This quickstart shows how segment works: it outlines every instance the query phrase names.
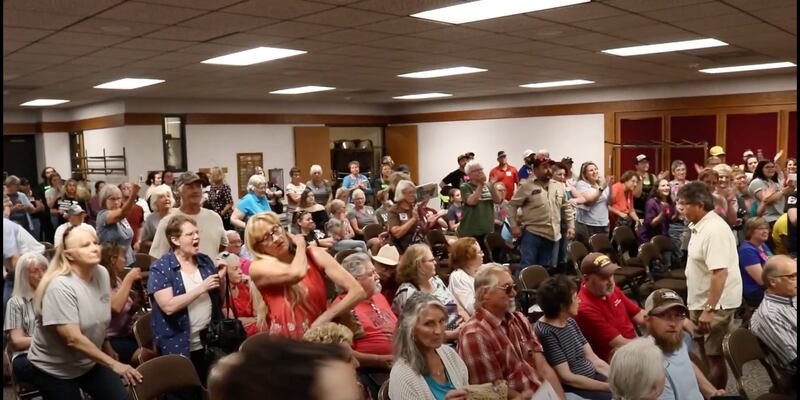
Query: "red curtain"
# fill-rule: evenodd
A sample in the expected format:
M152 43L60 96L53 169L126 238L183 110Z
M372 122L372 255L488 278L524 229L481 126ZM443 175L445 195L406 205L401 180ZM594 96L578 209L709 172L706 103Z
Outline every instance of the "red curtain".
M701 116L673 116L670 120L670 140L674 142L679 142L686 140L693 142L707 141L709 149L716 144L716 115L703 115ZM694 164L704 165L707 154L704 153L702 148L670 148L670 157L671 161L680 160L684 161L687 166L687 179L692 180L697 179L697 173L694 167Z
M777 143L778 113L747 114L731 114L727 115L726 126L726 144L724 148L727 155L726 162L730 164L743 164L742 155L746 149L751 149L755 153L760 148L766 158L772 159L776 153Z
M620 127L620 138L622 144L631 144L648 143L652 140L659 142L662 140L662 117L653 117L655 118L638 119L634 120L628 119L622 119ZM623 148L621 152L621 168L619 175L628 170L634 169L634 159L639 154L645 154L650 161L650 172L656 174L665 167L656 164L656 149ZM659 153L659 164L663 164Z

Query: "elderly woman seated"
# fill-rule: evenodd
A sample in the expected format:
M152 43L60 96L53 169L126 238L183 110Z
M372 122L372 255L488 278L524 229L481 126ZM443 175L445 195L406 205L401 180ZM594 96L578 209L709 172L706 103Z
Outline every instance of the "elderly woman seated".
M36 317L33 304L33 299L42 277L48 266L48 261L44 256L38 253L29 252L24 254L18 259L15 267L14 284L12 295L7 304L4 325L4 331L8 336L8 343L9 349L12 353L11 360L12 371L17 381L32 383L33 367L26 356L36 329Z
M240 199L236 205L230 218L231 225L236 228L244 229L247 221L253 215L263 212L271 211L270 203L267 197L267 183L264 176L256 174L250 177L247 184L247 189L248 193Z
M349 222L346 218L346 205L342 200L334 199L330 204L330 218L325 227L327 234L333 238L335 242L332 248L336 251L348 249L357 248L366 254L368 250L365 242L360 240L353 240L354 232Z
M647 400L657 400L664 389L666 381L663 353L655 344L652 338L647 338L637 338L621 347L615 352L610 364L609 384L614 399L626 400L630 399Z
M456 301L470 316L474 314L475 309L474 305L475 299L474 277L482 263L483 259L483 253L475 238L471 237L465 237L456 240L451 247L451 264L454 270L449 277L449 289Z

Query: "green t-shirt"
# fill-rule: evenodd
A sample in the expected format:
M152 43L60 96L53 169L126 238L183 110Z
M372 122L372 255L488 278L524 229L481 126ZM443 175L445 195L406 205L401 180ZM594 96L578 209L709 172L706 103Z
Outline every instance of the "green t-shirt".
M466 199L473 194L477 186L470 182L465 182L460 187L461 193L464 200L463 204L461 221L457 232L459 237L472 236L479 236L491 233L494 229L494 211L492 195L487 186L484 186L479 201L474 207L467 204Z

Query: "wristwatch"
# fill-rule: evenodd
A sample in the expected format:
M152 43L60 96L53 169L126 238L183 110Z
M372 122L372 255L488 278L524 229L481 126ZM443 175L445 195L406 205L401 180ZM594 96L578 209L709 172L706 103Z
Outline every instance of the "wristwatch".
M711 304L706 303L704 306L704 311L707 312L715 312L715 306L709 305Z

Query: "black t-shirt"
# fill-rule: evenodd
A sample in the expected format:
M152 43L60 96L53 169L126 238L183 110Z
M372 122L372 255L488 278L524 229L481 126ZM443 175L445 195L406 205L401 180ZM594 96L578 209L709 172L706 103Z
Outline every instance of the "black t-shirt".
M634 208L636 212L640 219L643 219L644 217L646 207L646 203L650 196L652 189L657 183L657 178L652 174L648 173L644 179L642 179L642 189L641 196L637 197L634 197Z
M797 228L796 224L792 224L791 222L787 221L788 231L788 247L787 249L791 255L796 255L797 251ZM785 211L788 212L788 210L793 208L796 209L797 205L797 190L786 196Z
M441 194L445 196L449 196L450 189L455 188L460 188L461 184L465 182L469 181L469 177L465 172L460 169L456 169L450 173L444 178L441 180L446 184L441 190Z
M69 208L71 206L76 204L81 206L85 210L89 209L88 203L80 200L76 198L70 197L64 193L62 196L57 199L52 208L60 211L60 214L58 218L58 223L55 227L59 226L67 221L64 215Z
M319 240L327 238L329 236L323 231L318 229L314 229L313 231L308 234L304 237L306 241L309 245L313 243L317 240Z

